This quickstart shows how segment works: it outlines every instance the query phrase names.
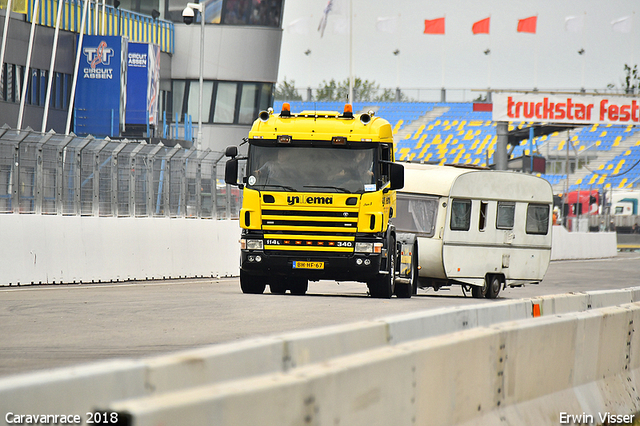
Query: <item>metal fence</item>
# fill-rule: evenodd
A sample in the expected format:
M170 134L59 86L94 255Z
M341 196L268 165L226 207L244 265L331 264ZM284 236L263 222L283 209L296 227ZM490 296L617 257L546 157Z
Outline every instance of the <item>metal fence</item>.
M45 134L28 130L15 130L5 127L0 128L0 213L45 214L117 217L178 217L220 219L237 218L241 202L241 191L224 183L224 159L222 153L155 144L58 134L51 132Z

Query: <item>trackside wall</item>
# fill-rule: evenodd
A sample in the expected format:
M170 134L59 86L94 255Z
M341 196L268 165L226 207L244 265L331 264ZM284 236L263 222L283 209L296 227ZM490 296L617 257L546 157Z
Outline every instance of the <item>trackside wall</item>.
M8 214L0 216L0 285L16 285L56 283L102 282L189 277L233 276L238 274L239 255L239 229L237 221L175 218L130 218Z
M240 251L238 242L240 231L237 221L175 218L95 217L18 214L0 215L0 286L56 283L103 282L187 277L238 276ZM560 226L553 226L552 260L614 257L616 253L616 233L570 233Z
M569 232L562 226L553 226L551 260L589 259L615 257L617 253L617 237L615 232L598 232L594 233L578 232Z

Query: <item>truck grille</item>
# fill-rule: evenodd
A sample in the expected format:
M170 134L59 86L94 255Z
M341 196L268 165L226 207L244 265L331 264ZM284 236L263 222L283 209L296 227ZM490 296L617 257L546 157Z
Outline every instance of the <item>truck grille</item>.
M265 232L264 237L264 250L270 250L319 253L321 252L353 253L355 244L355 234L357 230L358 212L345 210L341 211L334 210L330 211L270 210L262 210L262 228Z

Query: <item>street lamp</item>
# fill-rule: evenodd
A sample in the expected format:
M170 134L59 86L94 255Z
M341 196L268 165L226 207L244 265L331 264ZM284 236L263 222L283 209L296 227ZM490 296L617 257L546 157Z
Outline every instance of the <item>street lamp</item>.
M203 99L203 80L204 58L204 35L205 33L204 4L200 3L188 3L182 13L184 23L189 25L193 22L195 14L193 10L198 10L200 13L201 26L200 45L200 59L199 82L199 103L198 126L197 149L202 149L202 121Z

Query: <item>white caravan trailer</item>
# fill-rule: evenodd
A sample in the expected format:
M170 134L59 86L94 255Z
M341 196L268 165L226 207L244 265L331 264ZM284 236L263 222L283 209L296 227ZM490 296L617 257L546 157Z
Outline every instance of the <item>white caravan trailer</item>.
M394 221L398 242L403 245L400 267L401 274L410 277L414 295L418 288L432 287L436 290L445 285L460 284L466 292L470 288L474 297L496 298L501 287L537 283L543 279L550 261L552 235L551 220L553 198L551 186L547 181L528 174L463 167L405 164L405 187L397 193L396 217Z

